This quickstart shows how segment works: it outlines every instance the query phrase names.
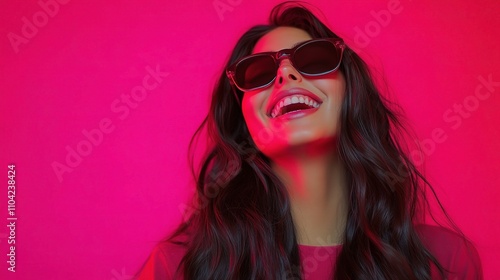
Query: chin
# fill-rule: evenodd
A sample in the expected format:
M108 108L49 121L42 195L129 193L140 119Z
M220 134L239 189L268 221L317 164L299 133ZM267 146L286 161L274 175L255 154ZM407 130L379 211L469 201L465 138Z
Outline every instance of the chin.
M319 153L327 153L332 151L336 151L338 139L337 134L333 135L326 135L308 134L303 132L298 135L289 135L289 138L276 139L265 145L261 143L258 147L261 152L268 157L271 158L295 155L316 155Z

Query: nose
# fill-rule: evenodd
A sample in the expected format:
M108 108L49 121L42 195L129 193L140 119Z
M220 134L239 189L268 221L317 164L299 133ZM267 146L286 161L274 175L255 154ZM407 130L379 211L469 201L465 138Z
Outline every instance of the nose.
M302 77L300 73L294 68L289 59L285 59L280 62L280 65L277 71L276 82L275 80L276 85L282 86L288 82L289 82L293 81L298 82L302 81Z

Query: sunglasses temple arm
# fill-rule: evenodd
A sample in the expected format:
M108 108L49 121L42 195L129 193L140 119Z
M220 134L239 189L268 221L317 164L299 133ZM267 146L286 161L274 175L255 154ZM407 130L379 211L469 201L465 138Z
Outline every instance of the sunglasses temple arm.
M232 93L234 94L234 98L235 97L238 104L241 108L241 101L239 97L238 96L237 89L234 83L230 80L230 86L231 84Z
M238 96L237 92L237 88L233 80L233 78L234 72L227 70L226 71L226 75L228 79L233 93L237 101L238 104L241 108L241 101L239 97Z

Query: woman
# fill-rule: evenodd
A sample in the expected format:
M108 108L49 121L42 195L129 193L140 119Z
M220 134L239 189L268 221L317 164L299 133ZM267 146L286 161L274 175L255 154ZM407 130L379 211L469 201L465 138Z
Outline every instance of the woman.
M478 254L463 236L442 228L417 225L417 214L421 214L426 201L422 190L429 185L405 154L401 142L403 129L396 114L376 88L365 64L356 53L303 6L284 3L272 9L269 25L254 26L240 38L214 91L209 114L195 136L205 127L213 144L203 161L197 180L196 210L174 234L157 246L139 274L141 279L483 279Z

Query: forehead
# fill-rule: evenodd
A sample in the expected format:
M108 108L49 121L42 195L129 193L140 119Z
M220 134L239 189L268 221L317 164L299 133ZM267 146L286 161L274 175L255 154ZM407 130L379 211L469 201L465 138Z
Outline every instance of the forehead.
M294 46L298 43L312 39L312 37L304 30L292 27L277 27L265 35L259 40L254 48L253 53L267 52L272 51L278 51L284 49L292 48Z

